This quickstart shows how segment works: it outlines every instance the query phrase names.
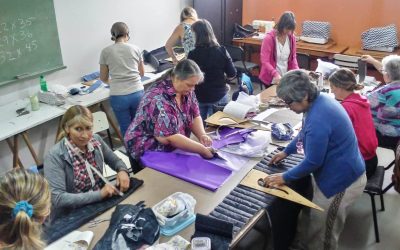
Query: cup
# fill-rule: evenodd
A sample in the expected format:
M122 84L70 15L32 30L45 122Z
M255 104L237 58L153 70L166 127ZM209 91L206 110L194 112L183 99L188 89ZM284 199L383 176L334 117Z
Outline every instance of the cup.
M39 100L37 95L33 95L29 97L31 106L31 110L34 111L36 111L40 109L40 107Z

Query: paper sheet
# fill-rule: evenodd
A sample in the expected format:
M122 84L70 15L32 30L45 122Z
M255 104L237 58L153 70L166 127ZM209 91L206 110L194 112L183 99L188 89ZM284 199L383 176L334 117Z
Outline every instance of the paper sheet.
M117 150L113 152L124 162L128 169L131 169L130 160L129 162L129 157L123 153L118 150ZM115 176L117 173L111 168L106 164L103 170L103 176L107 178L113 176Z
M252 107L238 102L232 101L230 101L225 107L223 111L223 112L232 116L240 119L244 119L249 112L255 112L254 108L252 108Z
M68 234L46 247L45 250L83 250L88 249L94 235L94 233L90 231L83 231L85 232L77 231L72 231L72 232Z

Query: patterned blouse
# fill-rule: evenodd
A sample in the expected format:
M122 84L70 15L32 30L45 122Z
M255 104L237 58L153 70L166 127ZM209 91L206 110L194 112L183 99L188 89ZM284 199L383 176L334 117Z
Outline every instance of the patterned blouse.
M200 115L199 111L198 102L193 91L183 97L181 107L179 107L175 99L176 93L171 80L165 80L157 83L147 90L142 99L137 110L135 118L126 132L124 140L129 152L137 161L143 153L148 150L157 151L171 151L175 148L169 145L164 145L157 141L155 137L167 137L178 133L189 137L191 133L191 129L194 118Z
M184 34L182 39L182 43L185 53L186 57L188 55L190 51L192 51L195 47L195 40L194 35L191 29L191 25L186 23L182 23L184 30Z

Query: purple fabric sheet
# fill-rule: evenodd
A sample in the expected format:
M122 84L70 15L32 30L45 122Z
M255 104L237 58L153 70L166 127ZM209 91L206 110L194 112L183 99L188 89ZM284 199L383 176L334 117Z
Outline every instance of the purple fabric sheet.
M216 149L219 149L227 145L240 143L245 141L247 137L250 133L254 131L254 129L231 128L229 127L223 127L219 129L219 131L220 139L213 139L212 147ZM234 133L236 134L231 134Z
M146 151L140 159L145 166L164 173L178 178L213 191L216 191L228 178L231 175L232 171L209 162L198 156L180 154L168 152L164 152Z

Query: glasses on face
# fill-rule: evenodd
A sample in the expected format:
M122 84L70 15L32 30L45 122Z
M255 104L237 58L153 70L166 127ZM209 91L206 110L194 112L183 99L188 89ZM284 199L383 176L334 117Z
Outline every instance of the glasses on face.
M289 106L295 101L288 99L283 99L284 103L288 106Z

